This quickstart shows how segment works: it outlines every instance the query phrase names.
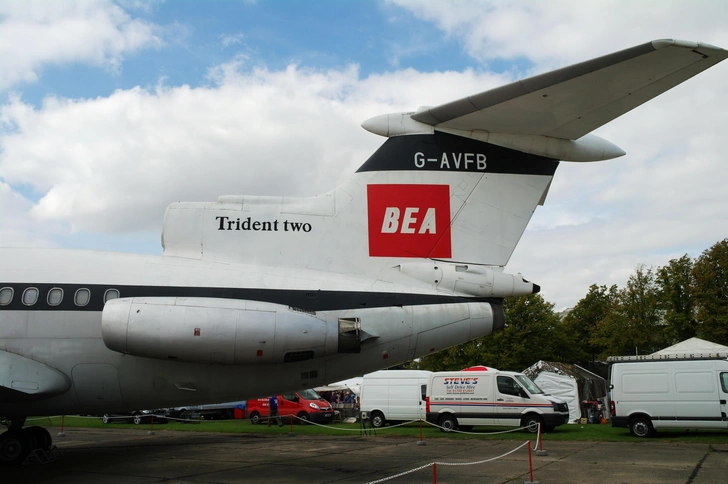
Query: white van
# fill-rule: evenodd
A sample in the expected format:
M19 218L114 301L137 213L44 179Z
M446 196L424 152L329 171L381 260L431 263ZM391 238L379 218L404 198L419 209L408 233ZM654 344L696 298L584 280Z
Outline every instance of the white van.
M424 406L425 390L431 372L422 370L381 370L363 376L360 397L360 407L363 419L369 418L372 427L379 428L383 427L387 422L391 423L423 419L425 418Z
M611 357L609 361L619 361L611 365L610 374L612 427L628 427L635 437L650 437L656 429L665 428L708 429L728 429L727 407L728 393L728 359L708 359L682 358L678 356L648 355L644 357L628 357Z
M562 400L544 393L536 384L523 374L484 367L475 367L479 369L450 372L436 372L431 375L427 385L426 406L426 418L428 422L438 425L445 431L455 430L459 427L466 430L476 425L526 427L531 432L537 432L540 423L546 432L569 421L568 405Z

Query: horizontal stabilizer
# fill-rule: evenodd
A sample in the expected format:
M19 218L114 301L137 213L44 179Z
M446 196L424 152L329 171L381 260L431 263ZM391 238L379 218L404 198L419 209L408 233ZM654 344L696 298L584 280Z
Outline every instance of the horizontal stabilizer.
M412 120L432 126L439 130L482 131L523 135L537 135L570 140L575 140L668 90L728 57L728 51L708 44L673 40L657 40L598 58L522 80L459 100L421 110L411 115Z

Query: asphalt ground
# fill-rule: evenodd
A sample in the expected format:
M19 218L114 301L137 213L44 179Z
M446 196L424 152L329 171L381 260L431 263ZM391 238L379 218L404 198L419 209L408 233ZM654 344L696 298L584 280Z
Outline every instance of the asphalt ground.
M485 483L521 483L530 481L528 452L525 446L509 455L487 462L471 465L444 465L443 462L463 464L491 459L510 452L529 438L525 433L523 441L461 440L430 438L422 446L414 439L403 437L289 435L285 426L279 434L247 434L194 432L158 430L152 436L141 430L75 428L67 429L65 437L54 437L54 442L63 457L47 464L0 469L0 482L9 484L22 483L240 483L366 483L409 471L422 466L427 467L384 482L395 483L433 483L433 467L426 465L437 461L436 482L441 484L470 482ZM633 443L572 441L542 442L547 456L532 455L534 481L545 483L675 483L712 484L728 482L728 437L725 445L670 443L638 439Z

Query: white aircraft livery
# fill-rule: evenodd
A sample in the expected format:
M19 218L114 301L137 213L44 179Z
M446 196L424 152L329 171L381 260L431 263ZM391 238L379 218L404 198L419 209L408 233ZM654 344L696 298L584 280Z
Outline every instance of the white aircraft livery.
M0 436L0 463L20 463L33 448L51 446L50 433L38 426L24 427L27 416L94 414L238 400L317 386L409 361L488 334L504 327L503 298L537 293L540 286L503 270L537 206L544 202L560 161L583 162L611 159L625 154L619 147L588 133L728 57L728 51L707 44L673 40L658 40L440 105L367 119L361 126L388 139L345 183L322 195L306 198L223 195L214 203L171 203L164 218L161 256L52 249L0 248L0 417L9 429Z

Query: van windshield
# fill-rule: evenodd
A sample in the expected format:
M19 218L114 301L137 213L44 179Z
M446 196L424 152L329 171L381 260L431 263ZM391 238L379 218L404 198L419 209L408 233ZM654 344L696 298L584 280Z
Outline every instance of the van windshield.
M532 395L537 394L544 394L543 390L540 389L534 382L524 375L513 375L516 379L528 392L528 393Z
M301 398L308 400L321 400L322 398L316 391L312 389L307 389L309 390L305 390L297 392Z

